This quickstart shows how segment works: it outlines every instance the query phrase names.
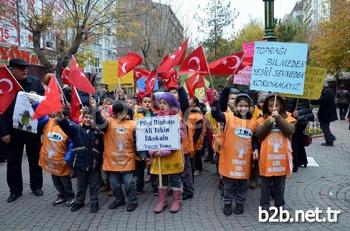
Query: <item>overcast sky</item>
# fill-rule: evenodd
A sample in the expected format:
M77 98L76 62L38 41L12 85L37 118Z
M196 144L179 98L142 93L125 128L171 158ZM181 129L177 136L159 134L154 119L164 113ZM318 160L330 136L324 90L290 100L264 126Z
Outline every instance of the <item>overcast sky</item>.
M155 0L158 2L164 3L170 5L177 16L180 20L183 26L186 31L186 35L190 35L192 43L197 43L203 36L203 34L198 33L197 29L199 25L194 17L195 14L201 14L200 8L206 8L207 3L211 0ZM251 18L261 20L262 23L264 19L264 5L263 0L230 0L232 9L234 7L238 13L239 11L239 16L236 18L234 28L230 27L226 28L225 33L225 37L231 37L240 30L243 26L249 22ZM275 0L275 18L283 18L285 14L290 13L295 4L298 0Z

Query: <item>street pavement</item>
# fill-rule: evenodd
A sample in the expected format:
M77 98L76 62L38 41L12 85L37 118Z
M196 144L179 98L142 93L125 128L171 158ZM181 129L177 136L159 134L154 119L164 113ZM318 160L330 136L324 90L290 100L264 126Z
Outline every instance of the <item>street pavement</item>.
M105 194L100 193L100 209L97 214L90 214L88 199L85 207L73 213L64 205L52 206L52 202L56 197L56 192L48 174L44 173L44 197L36 197L30 192L29 182L28 163L25 157L23 161L24 188L23 196L13 203L6 203L9 191L6 181L6 164L0 165L0 230L116 230L120 231L125 230L167 230L250 230L350 230L350 133L347 122L343 121L332 122L331 128L337 138L334 147L322 147L323 138L316 138L306 150L311 161L316 160L306 168L300 168L298 172L287 179L285 191L286 208L290 211L299 209L306 210L318 208L324 211L329 207L341 211L338 222L312 223L258 223L258 209L260 194L260 189L250 189L245 206L245 211L243 215L237 215L225 216L222 212L222 205L220 197L220 192L217 188L218 181L215 166L209 163L204 164L205 170L195 178L195 187L196 191L193 199L184 201L182 211L176 214L171 214L168 209L163 213L156 215L152 211L156 203L156 199L151 192L151 187L147 185L145 193L139 196L139 207L133 212L127 212L125 206L115 210L109 210L108 206L114 199Z

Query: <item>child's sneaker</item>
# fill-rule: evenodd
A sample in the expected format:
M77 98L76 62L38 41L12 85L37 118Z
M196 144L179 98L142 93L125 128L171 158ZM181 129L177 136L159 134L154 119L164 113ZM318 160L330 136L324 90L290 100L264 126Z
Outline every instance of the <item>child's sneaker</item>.
M97 213L98 209L99 211L99 207L98 203L93 203L92 205L91 203L90 212L91 213Z
M232 204L225 204L224 207L223 212L226 216L230 216L232 213Z
M130 212L134 211L137 207L138 206L137 203L129 203L127 207L127 211Z
M71 212L74 212L78 210L83 207L84 207L84 203L80 203L74 202L71 207Z
M244 210L244 208L243 204L236 204L236 206L234 212L235 214L240 215L238 214L243 214Z
M110 209L116 209L121 206L124 205L125 205L125 201L114 201L107 207Z
M74 199L69 199L71 200L67 200L65 204L67 207L71 207L73 205L74 201Z

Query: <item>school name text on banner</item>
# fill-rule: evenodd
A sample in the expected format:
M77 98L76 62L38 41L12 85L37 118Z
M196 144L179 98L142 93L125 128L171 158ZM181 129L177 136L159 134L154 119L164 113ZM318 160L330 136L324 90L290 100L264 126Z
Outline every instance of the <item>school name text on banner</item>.
M177 150L181 149L180 138L180 122L179 118L176 114L175 116L150 117L138 119L136 121L136 141L137 151L158 150L162 150L166 149L171 150Z

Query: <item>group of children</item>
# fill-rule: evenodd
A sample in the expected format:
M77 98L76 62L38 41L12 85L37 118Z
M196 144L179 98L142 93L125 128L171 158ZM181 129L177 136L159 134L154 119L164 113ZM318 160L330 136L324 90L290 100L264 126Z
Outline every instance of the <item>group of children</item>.
M39 165L51 174L54 185L59 193L54 205L64 203L71 207L71 211L76 211L84 206L86 192L89 187L90 199L90 212L95 213L99 210L98 195L100 188L101 174L105 174L115 200L109 205L109 209L115 209L127 203L127 211L134 211L137 207L137 193L143 191L145 171L150 174L153 191L158 197L154 212L161 213L167 206L167 199L170 194L173 198L170 210L173 214L181 210L182 201L194 197L194 170L202 170L203 143L208 140L218 159L218 171L222 181L223 209L224 215L242 214L244 210L244 203L247 196L249 179L258 171L261 180L261 193L260 206L264 209L269 210L271 194L277 207L284 206L284 191L286 176L291 174L292 162L290 138L294 131L295 118L288 114L282 96L261 94L258 99L258 103L255 107L250 96L227 87L223 89L220 98L216 90L207 89L207 105L201 103L195 98L189 99L184 88L173 87L166 92L157 92L151 95L140 94L138 98L139 104L134 106L122 100L106 100L100 107L91 96L88 108L83 109L80 125L69 120L69 108L64 109L63 112L40 119L39 123L43 128L43 143L40 155ZM180 150L160 150L136 151L136 120L145 117L178 115L180 122L180 137L182 146ZM74 196L70 175L73 168L77 178L77 190ZM232 212L232 200L235 199L235 208ZM160 172L163 179L157 178Z

